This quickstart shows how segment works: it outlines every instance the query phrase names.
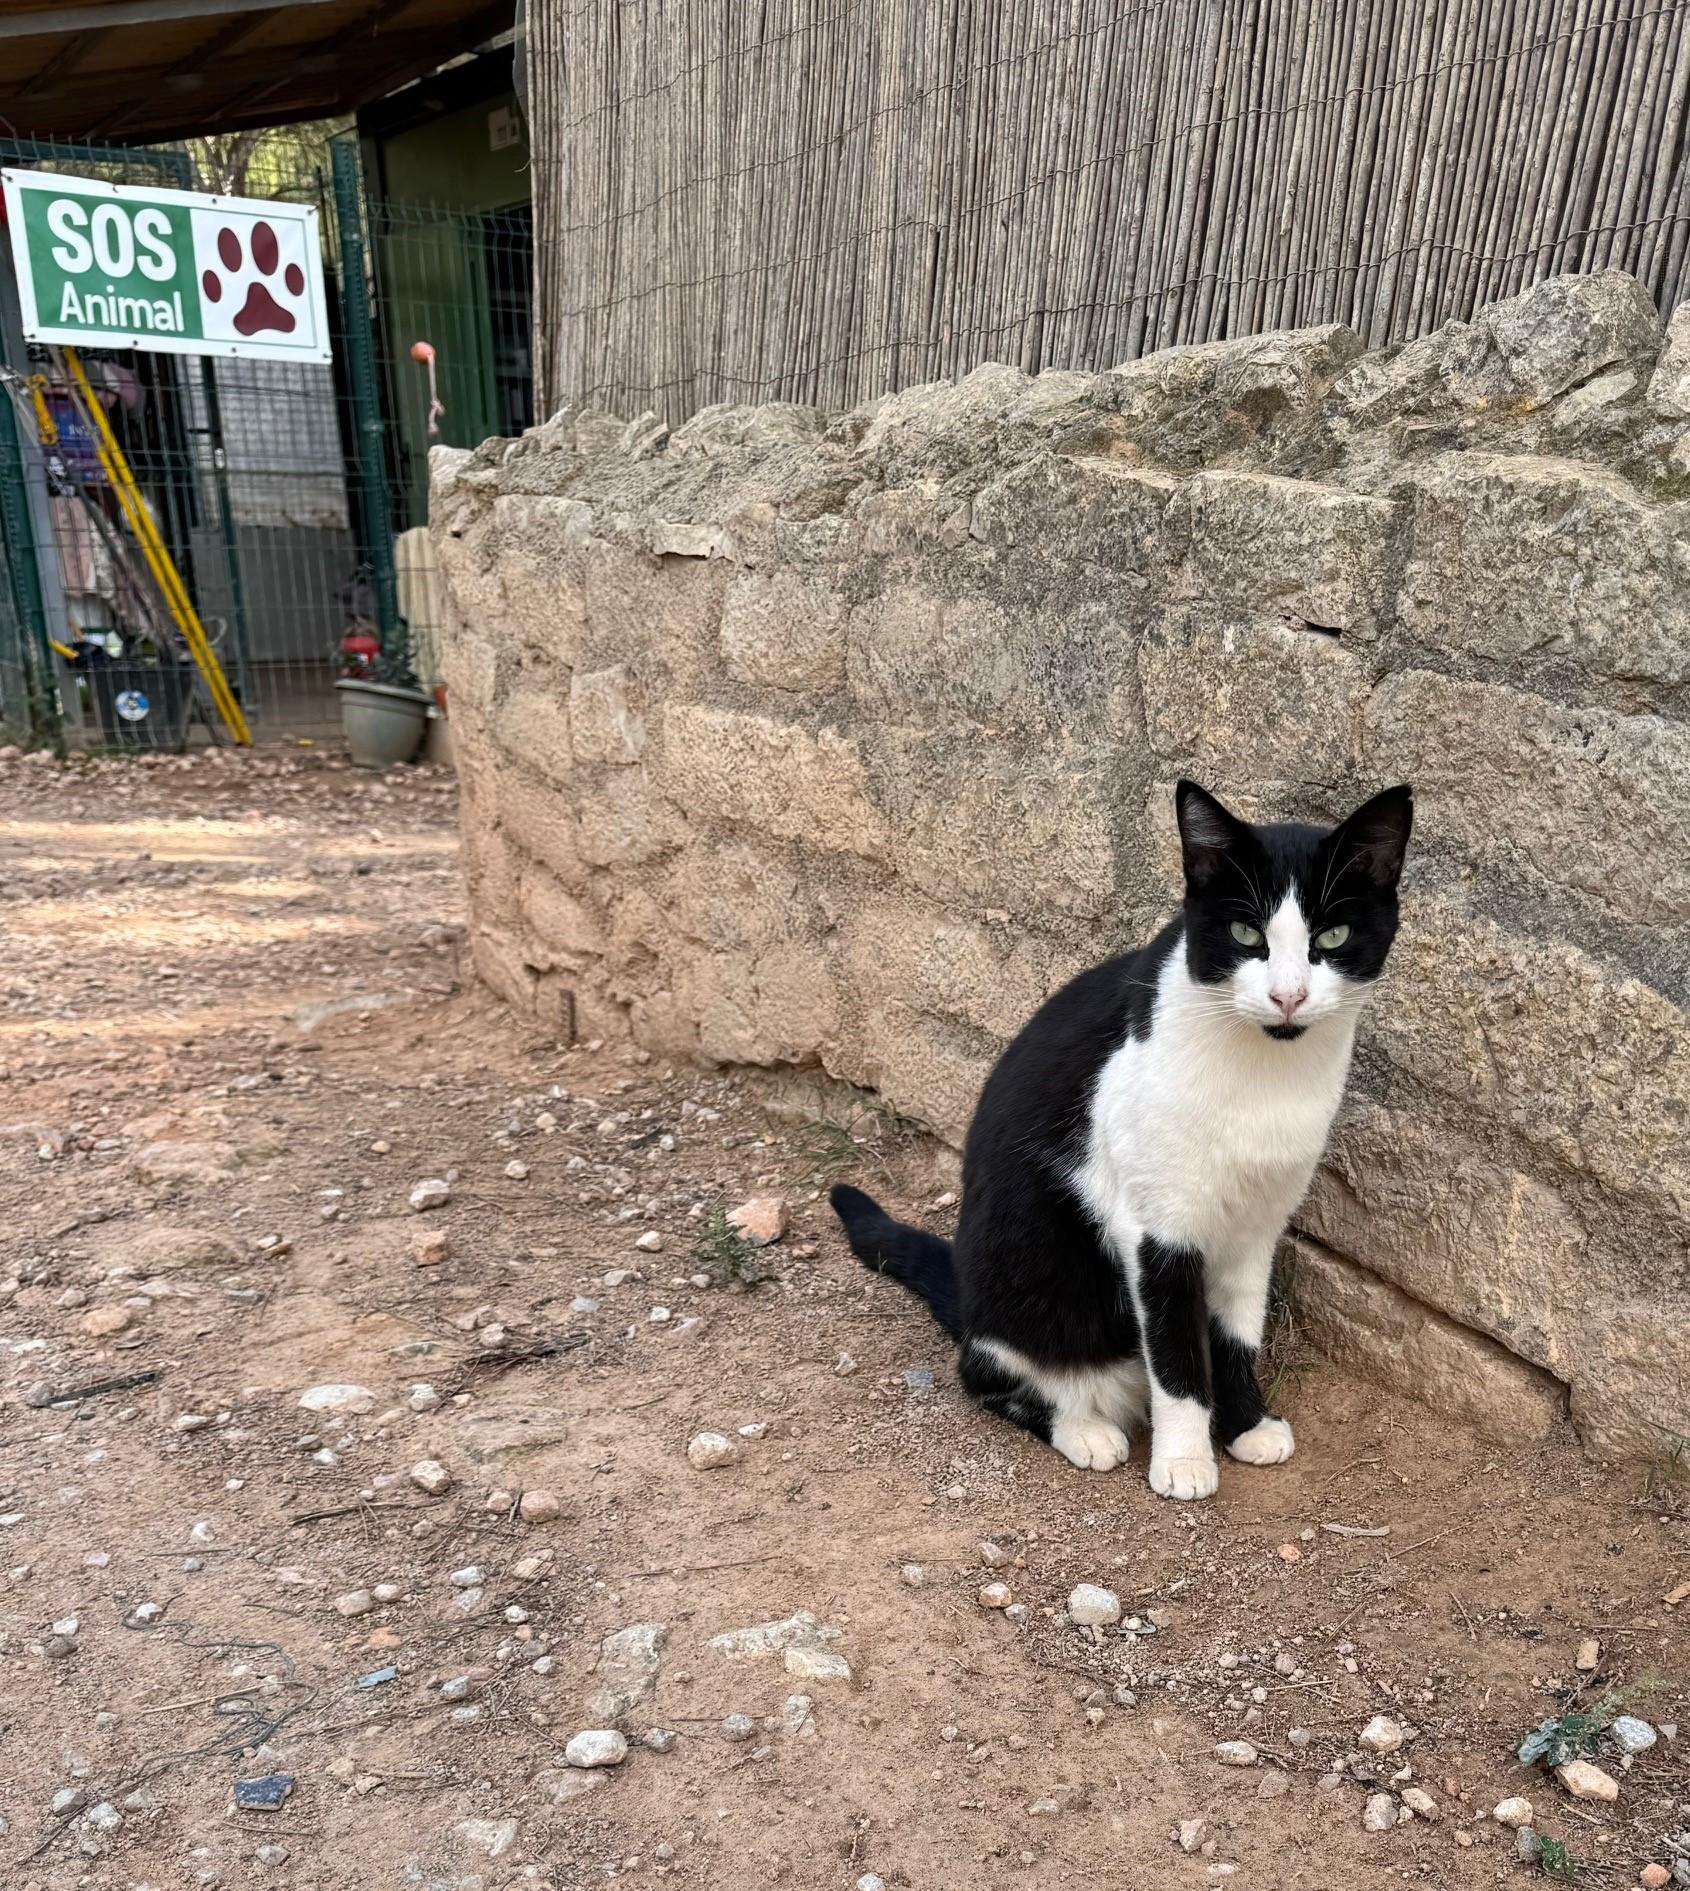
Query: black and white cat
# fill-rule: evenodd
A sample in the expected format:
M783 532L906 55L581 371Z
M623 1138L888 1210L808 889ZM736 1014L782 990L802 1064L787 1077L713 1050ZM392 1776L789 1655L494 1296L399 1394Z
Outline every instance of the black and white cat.
M861 1190L840 1185L830 1197L859 1259L914 1290L961 1345L960 1380L982 1405L1045 1439L1077 1466L1108 1472L1128 1457L1128 1425L1149 1410L1151 1487L1179 1500L1210 1496L1219 1483L1215 1436L1236 1459L1262 1465L1285 1461L1295 1448L1290 1424L1266 1413L1256 1378L1275 1245L1312 1179L1345 1085L1358 1020L1398 928L1397 888L1413 819L1409 787L1384 790L1330 831L1299 824L1251 826L1194 783L1182 780L1175 795L1186 882L1182 913L1146 946L1084 973L1047 1000L1005 1052L987 1080L965 1144L963 1195L954 1243L893 1221Z

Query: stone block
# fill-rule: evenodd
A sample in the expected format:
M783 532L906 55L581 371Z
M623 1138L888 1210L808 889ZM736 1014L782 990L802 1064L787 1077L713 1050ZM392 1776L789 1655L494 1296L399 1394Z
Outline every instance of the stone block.
M1138 659L1147 731L1157 757L1178 763L1225 792L1243 781L1315 779L1324 783L1353 773L1359 753L1362 713L1370 685L1367 670L1339 641L1267 616L1241 621L1191 607L1173 609L1140 643Z
M1047 946L1022 928L1005 925L986 927L952 918L943 909L880 895L852 906L843 928L844 963L854 990L867 995L893 992L914 1011L965 1021L1001 1044L1013 1037L1056 986Z
M920 891L974 916L992 908L1039 921L1053 910L1080 917L1100 917L1116 903L1115 824L1131 769L1120 750L1043 744L1035 760L1026 760L1011 747L953 731L926 732L889 728L877 731L868 755L873 798L890 836L886 846L895 869Z
M684 1012L696 1025L700 1053L717 1062L766 1064L814 1062L838 1030L839 1000L826 953L815 943L796 940L773 945L760 952L720 952L688 958L676 972L676 995Z
M828 1060L829 1073L877 1089L895 1110L925 1124L950 1145L960 1148L986 1077L1000 1048L959 1024L922 1016L891 997L871 996L863 1019L861 1060Z
M646 736L643 716L630 700L630 679L625 666L617 665L591 672L576 671L570 682L569 713L574 758L581 763L626 766L638 762L645 751Z
M1182 486L1170 475L1102 456L1046 453L1015 465L987 486L975 500L970 523L970 537L995 549L1029 547L1051 580L1054 559L1138 579L1145 587L1162 582L1184 556L1189 538L1189 519L1185 506L1176 502Z
M1571 1170L1683 1220L1690 1219L1690 1019L1682 1007L1637 979L1563 942L1522 937L1449 897L1419 894L1405 900L1402 927L1369 1029L1385 1055L1436 1093L1456 1098L1501 1121Z
M1653 715L1621 715L1600 707L1567 707L1502 685L1466 682L1422 670L1386 678L1368 704L1366 730L1372 767L1414 782L1421 832L1455 844L1477 863L1506 868L1518 877L1586 894L1634 920L1672 924L1690 919L1690 725Z
M1384 1280L1308 1242L1292 1238L1289 1277L1299 1325L1328 1356L1447 1416L1507 1443L1531 1443L1548 1437L1565 1411L1566 1395L1563 1386L1495 1343L1407 1296Z
M540 970L578 966L586 959L603 955L606 943L602 924L591 906L543 867L530 863L520 874L519 902L524 931L525 950L530 963Z
M812 730L768 717L698 704L673 703L663 712L662 790L693 816L723 824L751 826L782 839L800 840L817 849L873 855L886 846L886 824L866 793L862 760L854 743L833 729Z
M1600 1238L1589 1234L1575 1209L1548 1183L1488 1158L1468 1134L1418 1113L1358 1103L1348 1108L1335 1131L1329 1155L1295 1221L1325 1248L1358 1260L1413 1298L1481 1332L1568 1385L1574 1422L1587 1444L1598 1450L1650 1450L1651 1431L1690 1429L1690 1371L1679 1339L1690 1319L1690 1280L1673 1290L1646 1245L1605 1227Z
M827 691L843 682L845 662L845 602L828 586L796 573L778 571L767 575L747 573L731 581L724 596L720 636L723 665L731 678L751 685L797 691Z
M1690 675L1690 506L1652 504L1616 475L1568 460L1474 452L1440 457L1410 474L1401 487L1413 514L1397 612L1404 632L1434 648L1489 664L1512 664L1523 683L1552 664L1603 676L1678 684Z
M1664 344L1649 382L1646 395L1647 406L1656 414L1667 419L1690 419L1690 300L1675 307L1667 326Z
M673 841L667 815L655 804L645 768L619 767L580 771L575 778L574 791L578 847L583 860L597 867L638 865L658 857Z
M584 580L587 548L593 536L595 515L592 506L574 498L512 493L495 499L490 530L502 584L504 617L524 645L546 659L566 667L574 664L585 624Z
M532 685L515 690L497 709L491 721L496 742L519 770L531 770L556 785L566 785L571 775L572 745L569 710L565 701L545 688Z
M1391 501L1313 482L1251 472L1207 471L1191 478L1183 496L1190 518L1190 548L1180 587L1187 595L1261 616L1280 614L1322 628L1365 635L1374 631L1386 606L1398 507Z
M649 702L672 689L686 689L715 668L726 567L718 561L654 557L629 544L596 539L585 549L583 584L586 619L576 660L580 668L597 669L622 664L639 680Z
M491 773L485 803L496 816L502 836L526 854L546 865L559 880L572 887L584 884L588 870L580 847L575 809L567 794L547 783L506 768Z
M819 938L831 923L821 909L811 872L786 848L762 846L741 838L728 838L711 847L688 850L676 856L655 888L668 925L711 950L756 952L771 945L802 937Z

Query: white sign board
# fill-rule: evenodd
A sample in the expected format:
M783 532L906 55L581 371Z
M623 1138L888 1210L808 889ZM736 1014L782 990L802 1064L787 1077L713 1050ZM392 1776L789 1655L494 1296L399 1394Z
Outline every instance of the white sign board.
M42 342L184 354L321 362L331 360L316 207L108 183L23 169L0 170L11 251L16 266L26 339Z

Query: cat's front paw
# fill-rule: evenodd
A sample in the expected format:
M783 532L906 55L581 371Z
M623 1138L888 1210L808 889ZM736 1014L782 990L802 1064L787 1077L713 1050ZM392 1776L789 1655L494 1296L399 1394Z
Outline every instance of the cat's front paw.
M1287 1421L1273 1417L1265 1417L1254 1426L1230 1441L1226 1448L1234 1458L1246 1463L1265 1466L1284 1462L1293 1455L1295 1444L1292 1428Z
M1150 1487L1160 1495L1182 1501L1206 1498L1214 1494L1218 1487L1219 1475L1218 1464L1214 1458L1182 1457L1162 1458L1152 1455L1149 1476Z
M1052 1428L1051 1445L1077 1467L1106 1472L1125 1462L1129 1454L1129 1441L1126 1433L1117 1426L1100 1419L1060 1421Z

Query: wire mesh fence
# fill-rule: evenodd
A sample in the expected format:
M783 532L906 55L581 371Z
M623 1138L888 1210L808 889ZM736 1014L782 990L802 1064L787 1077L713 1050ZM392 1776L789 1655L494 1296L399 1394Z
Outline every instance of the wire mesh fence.
M532 244L528 211L483 212L370 198L352 140L280 136L264 143L238 180L242 193L317 207L332 363L216 358L91 349L81 353L93 394L255 735L326 736L338 726L335 679L365 662L384 631L408 647L419 681L433 685L438 590L426 538L426 454L433 442L473 445L493 431L519 431L533 420L528 307ZM163 674L186 666L187 652L125 514L60 351L23 342L15 308L0 311L0 530L0 725L23 734L57 713L68 741L102 745L187 739L196 709L215 735L204 692ZM0 143L0 163L126 183L228 191L218 147L117 151L19 141ZM130 668L151 676L150 713L128 722L116 703ZM433 349L434 369L411 352L419 342Z
M1410 338L1546 275L1617 265L1638 273L1665 310L1686 291L1690 37L1686 0L962 0L784 0L759 8L721 0L529 0L528 78L534 130L539 378L547 410L568 399L677 419L707 402L785 398L835 406L993 361L1098 370L1160 347L1327 321L1347 322L1375 346Z

